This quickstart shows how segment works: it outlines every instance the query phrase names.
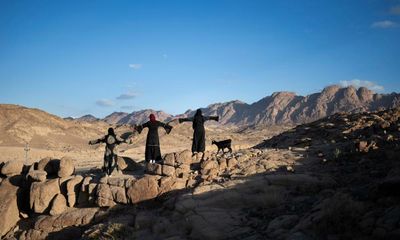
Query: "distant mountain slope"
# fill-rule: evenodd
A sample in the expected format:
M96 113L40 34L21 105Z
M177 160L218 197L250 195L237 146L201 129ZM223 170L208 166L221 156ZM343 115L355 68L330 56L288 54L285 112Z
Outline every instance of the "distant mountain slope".
M108 126L109 125L101 121L91 122L66 120L38 109L28 108L16 105L6 104L0 104L0 145L15 146L22 145L28 142L33 146L49 149L67 145L73 145L80 146L87 145L87 141L100 136L104 133Z
M115 124L119 122L120 120L130 114L123 112L113 112L113 113L107 116L103 119L102 120L110 124Z
M247 126L252 125L269 125L292 124L298 124L310 122L333 114L339 112L358 112L392 108L400 106L400 94L396 93L388 94L377 94L363 87L357 89L351 86L343 88L335 85L327 87L320 92L304 96L299 96L291 92L277 92L254 103L248 104L238 101L233 101L225 103L212 104L207 107L202 109L205 115L216 115L220 116L220 122L225 125ZM183 116L192 116L196 111L187 111Z
M92 115L88 114L89 115L85 115L79 118L77 118L74 120L80 121L84 121L91 122L100 120Z

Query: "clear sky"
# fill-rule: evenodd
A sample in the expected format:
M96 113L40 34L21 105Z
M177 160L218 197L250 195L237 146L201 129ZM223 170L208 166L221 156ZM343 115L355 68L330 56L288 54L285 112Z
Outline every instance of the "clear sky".
M92 114L100 118L114 111L130 112L147 108L162 110L174 114L181 113L190 108L204 107L211 103L228 101L237 99L251 103L276 91L293 91L302 95L315 92L330 84L345 84L366 85L379 92L400 92L400 0L280 0L268 1L236 0L128 1L71 1L36 1L0 0L0 103L10 103L39 108L62 117Z

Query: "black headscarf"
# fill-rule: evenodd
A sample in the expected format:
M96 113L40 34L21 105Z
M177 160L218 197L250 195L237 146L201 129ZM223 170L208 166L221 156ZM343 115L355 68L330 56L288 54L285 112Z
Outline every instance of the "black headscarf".
M108 135L112 135L115 136L115 133L113 128L109 128L108 131Z
M204 120L201 109L198 109L196 112L195 116L194 114L193 124L192 126L194 130L195 128L196 130L197 126L202 126L204 124Z

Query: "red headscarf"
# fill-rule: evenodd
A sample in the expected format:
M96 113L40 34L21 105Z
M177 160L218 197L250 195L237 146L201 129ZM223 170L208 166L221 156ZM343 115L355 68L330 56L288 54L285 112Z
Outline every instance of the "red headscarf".
M149 119L150 117L150 122L154 123L155 121L156 123L156 118L154 114L150 114Z

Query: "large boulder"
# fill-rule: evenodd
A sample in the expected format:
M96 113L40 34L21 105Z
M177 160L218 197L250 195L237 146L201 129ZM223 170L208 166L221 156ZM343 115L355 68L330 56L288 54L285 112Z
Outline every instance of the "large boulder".
M102 183L97 186L97 194L96 204L100 207L111 207L115 205L115 203L113 200L113 195L110 187L108 184L104 184Z
M50 215L55 216L53 215L58 215L64 212L67 208L67 202L63 194L57 194L54 199L52 203L52 206L50 211Z
M60 178L65 177L71 176L74 172L75 171L74 160L68 157L64 157L62 158L61 158L59 166L58 175Z
M6 175L4 176L10 177L18 175L20 175L22 172L24 165L22 161L18 161L14 160L15 161L9 161L3 164L5 165L1 168L1 174Z
M10 183L8 179L2 181L0 187L0 214L1 218L0 225L0 237L1 237L14 227L19 220L19 212L17 202L17 194L18 188Z
M49 207L51 202L58 193L60 193L59 180L57 179L53 179L45 182L36 182L32 183L30 190L30 208L36 213L44 213Z
M165 155L163 163L164 165L175 166L175 155L174 153L170 153Z
M172 166L167 165L163 165L162 168L162 174L166 176L175 176L175 168Z
M114 202L123 204L127 204L127 199L126 195L125 191L126 192L124 187L114 186L110 186L110 188Z
M72 209L71 211L67 211L59 215L55 216L51 216L43 215L38 217L36 223L35 221L34 229L42 231L49 233L59 231L66 228L73 226L79 226L86 225L93 221L96 215L99 210L98 208L80 208L78 209Z
M81 184L83 180L83 176L79 175L78 175L73 178L67 181L66 185L67 189L68 206L71 207L75 206L78 196L79 193L81 188Z
M140 179L133 183L131 187L128 188L127 195L130 202L134 204L137 203L148 200L156 198L159 192L158 179L158 178L149 175L145 175L144 177Z
M147 163L146 166L146 172L147 174L162 175L162 165L155 163Z
M176 163L181 164L191 164L192 162L192 153L188 150L186 150L181 152L177 154L176 155Z

